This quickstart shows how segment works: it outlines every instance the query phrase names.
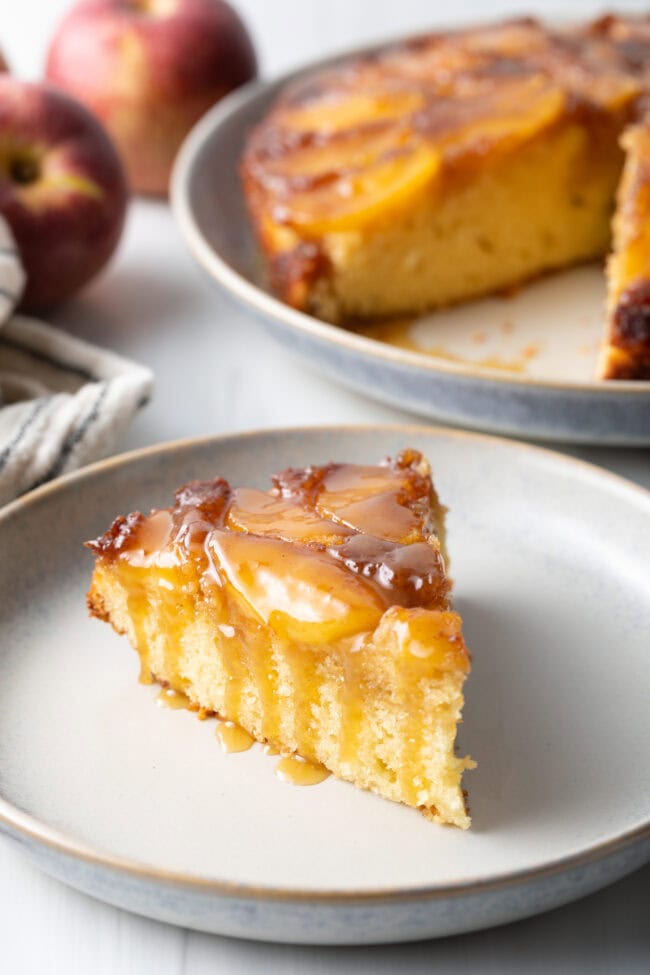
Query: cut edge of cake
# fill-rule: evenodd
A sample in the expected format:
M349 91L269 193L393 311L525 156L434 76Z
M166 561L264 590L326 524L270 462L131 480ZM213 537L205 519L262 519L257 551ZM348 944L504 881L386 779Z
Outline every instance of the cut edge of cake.
M607 279L608 285L606 330L599 362L599 375L605 379L650 379L650 114L646 113L639 123L627 129L622 140L625 156L625 164L617 196L617 206L613 221L613 249L607 263Z

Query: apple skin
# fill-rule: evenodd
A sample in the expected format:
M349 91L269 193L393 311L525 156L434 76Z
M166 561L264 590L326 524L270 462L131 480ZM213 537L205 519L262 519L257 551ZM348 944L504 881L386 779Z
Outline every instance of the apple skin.
M251 39L238 14L223 0L83 0L73 7L60 25L50 45L46 65L46 77L85 103L103 122L118 147L124 161L131 186L138 193L166 196L172 164L181 142L197 120L226 93L257 76L257 62Z
M116 150L101 124L83 105L49 85L27 83L5 74L0 74L0 211L10 225L27 275L27 283L20 305L21 310L41 311L56 305L75 292L102 268L113 252L121 236L128 200L128 190L124 170Z

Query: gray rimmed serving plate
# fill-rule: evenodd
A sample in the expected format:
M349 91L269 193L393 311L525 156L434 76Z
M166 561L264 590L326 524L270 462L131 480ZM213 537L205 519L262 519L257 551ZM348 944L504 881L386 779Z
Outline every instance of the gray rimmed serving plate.
M0 512L0 689L0 830L43 870L89 894L138 913L200 930L265 940L330 944L402 941L446 935L503 923L569 902L628 873L650 858L650 728L648 646L650 627L650 494L601 470L550 452L490 437L417 427L366 427L271 431L180 443L113 458L41 488ZM234 482L265 486L270 472L282 467L334 459L372 462L409 444L430 457L442 498L450 506L449 533L457 601L473 656L460 747L478 759L478 769L466 776L474 822L470 832L435 826L417 813L334 780L304 790L278 781L259 745L242 755L225 755L217 745L214 722L155 707L156 689L138 684L135 653L105 625L86 616L85 598L93 561L81 542L103 531L117 513L167 504L175 487L190 479L222 474Z
M261 119L283 85L300 71L271 83L255 84L231 95L206 115L189 135L178 157L172 181L171 204L180 230L194 257L214 280L253 313L279 342L327 376L372 397L428 417L459 425L546 440L623 445L650 445L650 382L605 382L592 380L602 327L604 288L602 271L592 267L575 269L530 285L511 298L494 298L422 317L401 332L399 340L406 348L340 328L288 307L266 291L262 283L261 264L249 224L237 167L248 131Z

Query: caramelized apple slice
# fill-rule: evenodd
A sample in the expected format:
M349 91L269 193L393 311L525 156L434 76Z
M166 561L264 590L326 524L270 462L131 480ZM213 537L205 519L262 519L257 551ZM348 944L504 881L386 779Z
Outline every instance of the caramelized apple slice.
M407 543L418 540L421 536L421 517L403 503L409 482L389 467L341 465L332 469L325 477L315 507L322 514L363 533L396 542Z
M207 547L215 572L220 579L224 578L246 601L260 619L280 635L299 642L321 644L374 629L386 607L378 591L361 577L352 574L340 563L324 552L313 549L298 549L289 542L242 533L214 531L210 536Z
M290 468L274 476L275 492L283 498L299 502L302 508L313 508L322 517L374 537L404 543L421 540L421 515L410 508L421 501L429 502L430 482L408 466L403 469L390 464L369 466L344 464L333 464L323 467L314 467L303 470Z
M310 509L297 506L294 501L274 496L262 491L243 488L234 491L226 519L226 526L237 531L267 536L272 536L290 541L312 542L326 546L339 544L352 534L350 529L338 524Z
M440 155L433 147L425 143L416 143L411 151L403 150L372 168L347 175L304 193L294 193L285 207L279 207L276 212L276 220L295 226L308 235L355 230L378 217L386 217L390 207L403 201L434 180L440 166Z
M407 150L413 142L413 132L402 124L379 127L371 130L353 130L339 133L326 141L317 140L300 147L292 147L291 151L269 161L264 171L265 180L283 181L300 189L313 185L327 177L333 178L375 165L401 150Z
M510 146L524 142L551 124L561 113L565 102L564 92L541 76L535 75L525 79L499 84L495 90L484 93L483 97L473 97L466 100L460 99L457 106L458 126L450 126L448 117L444 118L445 134L436 140L438 147L447 151L463 151L487 144L506 143ZM432 122L435 128L435 113Z
M404 544L413 543L419 536L419 519L410 509L399 504L394 493L390 492L346 503L325 491L317 507L320 511L328 513L342 524L350 527L362 533Z
M366 92L339 92L334 96L310 101L307 105L283 108L280 121L283 127L304 132L313 132L326 135L361 126L368 123L403 117L417 110L423 104L423 95L416 90L400 90L386 91L379 90Z

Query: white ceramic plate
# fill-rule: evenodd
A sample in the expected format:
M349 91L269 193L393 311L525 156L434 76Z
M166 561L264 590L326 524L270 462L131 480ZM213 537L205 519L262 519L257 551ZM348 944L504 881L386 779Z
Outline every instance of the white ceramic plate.
M591 266L556 274L519 290L515 297L486 299L425 316L394 332L398 346L381 340L390 330L378 327L364 336L324 322L287 306L264 290L260 259L252 234L238 174L240 156L249 130L262 118L289 76L272 83L249 86L229 96L199 122L180 151L173 176L171 200L175 216L192 254L212 278L254 313L277 340L329 377L376 398L425 416L461 425L549 440L650 446L650 382L606 382L593 380L598 347L602 337L605 289L602 268Z
M177 444L106 461L43 488L5 509L0 516L0 689L0 826L46 871L95 896L143 914L203 930L263 939L327 943L365 943L436 936L501 923L560 904L604 885L643 863L650 854L650 728L648 646L650 627L650 495L593 467L545 451L496 439L439 430L384 427L275 431ZM156 689L138 684L136 656L124 640L86 614L84 599L93 561L80 542L104 530L116 513L168 504L172 490L188 479L222 474L236 482L265 486L268 473L289 464L340 460L374 461L407 445L422 449L431 460L442 497L451 507L449 530L457 600L474 660L460 742L480 763L467 778L474 824L469 833L433 825L416 813L331 779L311 789L282 784L273 774L274 760L256 746L246 754L224 755L214 737L215 722L155 707Z

